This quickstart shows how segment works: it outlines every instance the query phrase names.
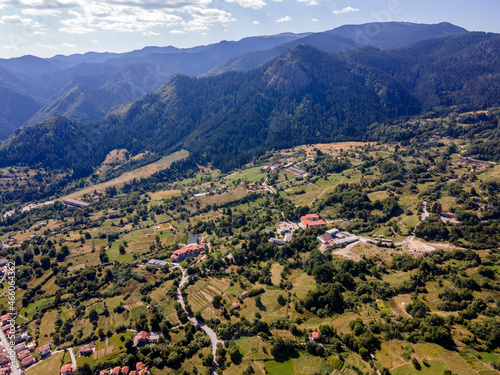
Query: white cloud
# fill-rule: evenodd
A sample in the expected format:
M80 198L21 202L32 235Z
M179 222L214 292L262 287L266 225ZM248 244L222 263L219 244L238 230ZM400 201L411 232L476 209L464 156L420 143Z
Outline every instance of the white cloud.
M36 23L31 19L27 18L23 18L18 15L12 15L10 16L2 16L0 19L0 23L7 24L16 24L29 25L33 25Z
M317 0L296 0L299 2L306 3L306 5L312 6L314 5L318 5L319 3L319 1Z
M181 30L171 30L170 33L175 35L180 34L184 34L185 32Z
M72 25L74 26L59 28L58 30L59 32L73 34L87 34L93 32L95 32L95 30L87 27L85 27L78 25Z
M222 10L210 8L206 9L197 7L191 7L188 11L192 19L185 24L185 29L191 31L198 31L207 30L209 26L216 24L224 24L228 22L232 22L236 20L231 13Z
M288 16L284 16L286 17L283 17L275 21L279 23L284 22L292 21L292 18Z
M6 49L13 50L17 50L20 49L16 46L12 45L4 45L3 48Z
M43 9L30 8L26 9L22 9L22 14L26 15L35 16L59 16L61 13L61 11L56 9Z
M262 0L225 0L226 2L231 3L235 2L237 3L244 8L260 9L265 6L268 5Z
M148 30L144 32L143 31L142 35L147 36L158 36L162 34L149 30Z
M62 46L68 48L75 48L77 47L76 44L70 43L63 43Z
M255 20L256 21L251 22L255 25L260 25L260 22Z
M334 9L333 14L336 14L335 15L348 13L355 12L359 11L359 8L353 8L349 6L339 10L335 10Z
M319 20L315 18L312 18L312 21L315 22L319 22Z
M53 45L50 45L46 44L36 43L36 46L47 49L50 49L53 50L57 48Z

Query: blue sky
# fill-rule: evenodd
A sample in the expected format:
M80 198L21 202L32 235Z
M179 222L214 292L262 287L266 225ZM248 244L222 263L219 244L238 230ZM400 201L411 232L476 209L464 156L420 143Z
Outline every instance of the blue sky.
M356 24L379 21L403 21L421 23L436 23L446 21L473 31L486 31L500 33L500 0L494 0L343 0L142 0L0 0L0 57L5 58L30 54L45 57L61 54L83 53L89 51L125 52L151 45L185 47L213 43L222 40L237 40L249 36L291 32L325 31L346 24Z

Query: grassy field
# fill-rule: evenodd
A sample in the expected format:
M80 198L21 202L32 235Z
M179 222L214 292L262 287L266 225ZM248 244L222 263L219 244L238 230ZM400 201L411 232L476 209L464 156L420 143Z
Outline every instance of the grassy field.
M271 375L294 375L295 373L294 368L293 359L289 359L289 360L281 363L279 362L273 361L269 361L265 362L265 367L267 372Z
M432 375L442 375L444 371L448 369L444 361L440 360L428 360L429 367L422 365L421 369L417 369L411 364L407 364L396 368L390 371L392 375L415 375L419 374Z
M60 352L55 354L54 354L26 370L25 373L27 375L55 375L60 373L60 367L62 366L62 362L65 352Z
M98 184L90 186L60 198L63 199L71 198L76 199L81 198L83 195L92 193L95 190L105 191L107 187L116 186L120 186L135 179L146 178L159 171L167 168L174 162L188 157L189 153L185 150L181 150L152 163L129 172L124 173L120 176L111 180Z

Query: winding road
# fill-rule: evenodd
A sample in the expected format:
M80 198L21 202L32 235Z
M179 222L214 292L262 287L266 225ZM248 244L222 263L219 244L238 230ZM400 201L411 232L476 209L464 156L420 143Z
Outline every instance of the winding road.
M190 314L188 312L186 309L184 299L183 300L181 289L187 284L188 280L187 270L183 269L179 264L172 264L172 266L180 268L182 272L182 277L177 290L176 300L180 303L183 309L186 313L189 321L195 325L199 325L202 330L208 335L211 341L212 345L212 353L214 359L212 365L212 374L215 375L217 374L218 365L216 361L216 354L217 344L220 343L223 345L223 341L219 340L215 332L209 327L202 322L198 320Z

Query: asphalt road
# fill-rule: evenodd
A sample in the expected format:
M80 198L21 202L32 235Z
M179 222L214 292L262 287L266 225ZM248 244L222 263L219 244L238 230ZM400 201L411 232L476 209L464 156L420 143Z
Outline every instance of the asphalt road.
M10 348L10 343L2 329L0 329L0 337L3 348L1 349L9 350ZM11 374L14 375L21 375L21 371L19 365L19 364L16 359L15 364L10 363L11 367Z
M182 296L181 290L188 281L188 276L185 269L183 269L179 264L173 264L173 266L181 269L182 273L182 277L177 290L177 294L176 298L188 316L188 320L195 325L199 325L202 330L208 335L211 341L212 345L212 353L214 357L214 360L212 364L212 374L215 375L217 374L218 365L215 360L216 351L218 342L223 344L224 341L218 340L216 333L209 327L204 324L204 323L199 321L194 317L186 311L185 304L184 300Z

